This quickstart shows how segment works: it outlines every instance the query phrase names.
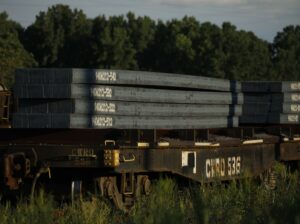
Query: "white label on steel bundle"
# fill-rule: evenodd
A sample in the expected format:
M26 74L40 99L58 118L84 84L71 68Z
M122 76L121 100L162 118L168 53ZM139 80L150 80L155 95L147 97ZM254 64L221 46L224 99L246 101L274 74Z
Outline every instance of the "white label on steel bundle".
M291 100L294 101L299 101L300 99L300 94L291 94Z
M288 115L288 121L291 122L298 122L298 115Z
M292 104L291 107L291 111L294 112L300 112L300 105L298 104Z
M91 88L91 96L94 97L98 97L111 98L112 96L112 88L104 87L103 88L95 87L96 88Z
M94 105L94 110L97 112L106 112L115 113L116 111L116 107L115 103L101 103L95 102Z
M101 81L115 81L117 80L117 76L116 72L110 71L96 71L96 80Z
M290 84L291 90L300 90L300 83L298 82L296 83L292 83Z
M108 117L94 116L92 119L92 126L98 127L96 126L103 127L112 127L113 125L113 119L112 117Z

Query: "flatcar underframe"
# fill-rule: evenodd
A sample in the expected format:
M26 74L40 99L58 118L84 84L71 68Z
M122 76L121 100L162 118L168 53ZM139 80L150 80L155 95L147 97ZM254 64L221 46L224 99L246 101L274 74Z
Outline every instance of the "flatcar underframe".
M118 208L125 209L132 206L135 196L142 194L148 194L150 190L151 177L163 173L173 174L197 182L211 182L217 180L228 180L241 178L245 174L253 176L258 176L272 167L276 161L299 164L300 158L300 139L298 135L300 127L291 125L285 126L279 126L231 128L233 129L175 130L80 130L18 129L0 129L1 189L2 194L29 188L32 194L40 177L47 178L49 182L56 182L68 187L72 199L81 194L83 186L81 182L93 180L101 194L112 199Z

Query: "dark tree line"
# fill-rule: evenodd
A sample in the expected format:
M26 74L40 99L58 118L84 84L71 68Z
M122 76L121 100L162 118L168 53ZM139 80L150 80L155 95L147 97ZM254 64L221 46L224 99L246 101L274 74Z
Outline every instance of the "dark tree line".
M70 67L103 68L125 69L181 73L233 79L242 80L300 80L300 26L288 26L278 32L272 44L257 37L254 33L241 30L237 30L235 26L227 22L223 23L221 27L207 22L201 23L193 17L185 17L181 19L174 19L166 22L153 20L146 16L137 18L131 11L125 16L113 16L109 17L101 16L89 20L82 10L72 9L65 5L56 5L51 7L45 12L41 12L36 17L35 22L25 29L17 23L8 19L8 15L4 12L0 14L0 81L9 85L13 82L12 75L16 67Z
M12 21L8 20L8 15L5 13L0 13L0 83L4 84L7 86L11 86L13 82L13 74L16 67L38 66L32 54L25 50L23 45L20 41L20 35L23 31L23 28L18 24Z

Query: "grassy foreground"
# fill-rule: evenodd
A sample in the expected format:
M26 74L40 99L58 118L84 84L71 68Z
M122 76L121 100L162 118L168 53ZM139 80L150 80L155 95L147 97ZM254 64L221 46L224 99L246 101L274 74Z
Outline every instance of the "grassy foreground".
M199 185L192 186L184 190L180 190L174 180L170 179L161 179L153 184L151 195L146 197L139 198L134 209L128 214L115 210L109 202L103 199L97 199L90 201L86 201L73 205L58 205L53 201L52 197L41 192L32 203L20 202L14 209L8 204L4 205L0 205L0 224L43 224L84 223L88 224L117 223L141 223L145 224L170 223L228 223L232 224L237 223L300 223L300 199L299 178L297 173L290 173L282 166L278 166L276 170L278 178L277 188L272 191L266 190L263 186L259 186L250 179L246 178L239 182L232 182L227 185L216 183L213 186Z

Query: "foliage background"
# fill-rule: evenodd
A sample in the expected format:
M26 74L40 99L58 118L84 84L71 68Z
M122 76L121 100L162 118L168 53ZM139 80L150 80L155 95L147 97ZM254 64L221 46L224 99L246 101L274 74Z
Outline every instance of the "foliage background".
M88 18L82 10L72 9L68 6L59 4L51 7L45 12L40 12L33 23L26 28L8 18L5 12L0 13L0 81L9 86L13 83L13 71L18 67L73 67L142 70L163 72L180 73L240 80L300 80L300 26L289 25L277 33L272 43L268 42L257 37L254 33L238 29L232 24L226 21L220 26L207 22L202 23L194 18L187 16L181 19L175 19L168 21L156 21L146 16L142 17L137 17L131 12L125 15L107 17L100 15L95 18Z

